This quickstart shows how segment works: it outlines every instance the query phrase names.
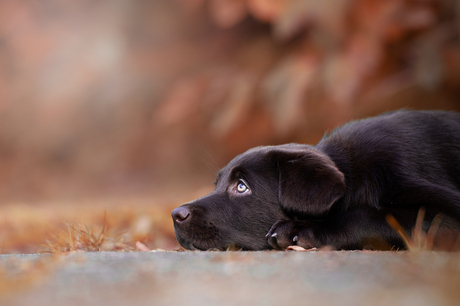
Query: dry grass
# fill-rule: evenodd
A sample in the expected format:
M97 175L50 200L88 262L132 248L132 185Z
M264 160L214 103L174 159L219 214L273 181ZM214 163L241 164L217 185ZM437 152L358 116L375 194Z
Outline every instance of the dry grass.
M136 250L135 243L140 240L148 249L163 249L172 250L178 248L169 212L178 204L164 205L150 205L151 201L147 200L134 200L117 203L90 201L83 203L33 205L35 206L21 204L7 205L0 207L0 253L6 254L17 253L34 253L39 252L56 253L76 251L121 251Z
M62 253L78 251L85 251L89 252L96 251L131 251L135 250L131 241L125 241L123 234L114 235L110 235L107 230L107 225L104 218L103 228L100 231L94 230L88 225L79 224L77 229L74 225L67 224L68 230L67 234L63 233L58 236L50 234L51 239L46 241L46 242L39 250L40 253Z
M392 215L388 215L386 219L389 224L400 236L404 242L407 248L410 252L417 253L424 251L438 250L445 251L456 251L460 250L460 236L458 231L448 231L447 234L445 230L441 233L440 228L443 218L440 214L436 215L427 231L423 230L423 226L425 215L425 209L421 208L418 213L415 226L414 226L410 235L406 231ZM439 234L444 234L443 237L439 237Z

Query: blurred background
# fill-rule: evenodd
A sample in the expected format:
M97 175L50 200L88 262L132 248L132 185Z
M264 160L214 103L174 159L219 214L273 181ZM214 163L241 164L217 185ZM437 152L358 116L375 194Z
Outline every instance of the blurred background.
M0 243L3 239L3 250L32 250L10 241L12 232L22 230L40 218L49 226L50 212L63 211L54 222L84 213L92 214L94 207L109 209L122 206L164 207L164 219L159 212L152 213L163 228L164 240L174 240L168 209L211 190L215 172L236 155L253 146L297 142L314 144L328 131L348 121L400 108L460 110L460 0L446 0L134 0L61 1L53 0L0 0L0 208ZM172 242L162 242L150 247L171 247Z

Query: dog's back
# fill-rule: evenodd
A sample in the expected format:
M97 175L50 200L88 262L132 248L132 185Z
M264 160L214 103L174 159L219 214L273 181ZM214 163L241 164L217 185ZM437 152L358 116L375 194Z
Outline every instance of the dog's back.
M333 132L322 140L316 147L330 157L345 175L348 188L348 202L344 205L369 205L376 208L397 206L410 207L415 200L409 200L404 204L404 198L412 199L420 197L409 196L407 192L418 192L427 196L425 200L417 203L427 206L438 206L439 210L452 212L460 221L460 161L460 114L451 112L433 111L416 112L412 111L400 111L386 114L370 119L366 119L350 123ZM446 193L451 194L449 204L445 203ZM439 193L439 199L435 198Z

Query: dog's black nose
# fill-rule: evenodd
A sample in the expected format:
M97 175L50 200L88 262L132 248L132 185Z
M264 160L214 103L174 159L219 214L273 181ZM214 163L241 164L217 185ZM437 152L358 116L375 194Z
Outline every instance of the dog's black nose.
M190 212L188 208L182 206L173 210L171 215L174 221L175 222L180 223L184 221L190 216Z

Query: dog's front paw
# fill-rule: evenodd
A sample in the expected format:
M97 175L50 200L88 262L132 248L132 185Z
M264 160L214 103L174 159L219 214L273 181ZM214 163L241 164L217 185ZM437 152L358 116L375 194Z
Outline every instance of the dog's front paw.
M266 236L271 247L275 249L285 249L289 246L294 245L298 245L302 247L307 249L322 246L322 244L315 236L313 230L311 226L308 222L301 221L285 220L279 220L272 226L270 230Z

